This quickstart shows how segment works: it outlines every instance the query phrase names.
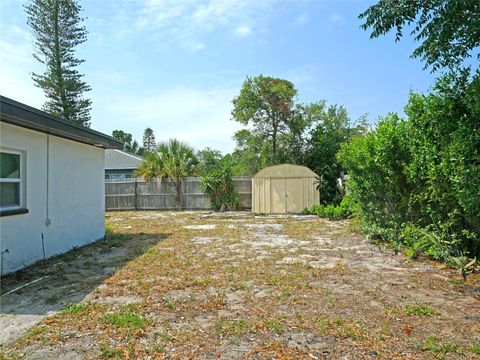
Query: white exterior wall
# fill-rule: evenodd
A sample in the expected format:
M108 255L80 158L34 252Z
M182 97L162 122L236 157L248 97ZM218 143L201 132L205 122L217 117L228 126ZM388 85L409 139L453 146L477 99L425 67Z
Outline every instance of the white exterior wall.
M65 252L77 247L96 241L104 236L104 150L102 149L8 124L0 123L0 145L2 149L21 151L24 156L24 205L30 211L26 214L4 216L0 218L0 250L9 252L3 254L3 273L12 272L43 259L42 238L43 233L45 253L46 258ZM49 218L51 225L46 225Z

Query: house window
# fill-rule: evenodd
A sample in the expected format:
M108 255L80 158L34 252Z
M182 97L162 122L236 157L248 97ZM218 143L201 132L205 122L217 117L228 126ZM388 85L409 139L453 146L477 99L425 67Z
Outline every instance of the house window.
M23 195L22 192L22 155L20 152L6 151L0 151L0 210L12 210L21 208Z

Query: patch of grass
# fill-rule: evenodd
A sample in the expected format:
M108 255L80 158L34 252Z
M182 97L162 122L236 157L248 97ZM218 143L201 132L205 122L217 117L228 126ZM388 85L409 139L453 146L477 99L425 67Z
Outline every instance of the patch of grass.
M102 317L102 322L113 325L120 328L136 329L140 329L145 327L148 323L148 319L138 314L132 306L127 306L118 311L111 314L107 314Z
M281 333L283 330L283 325L279 322L275 320L266 320L264 323L267 329L277 333Z
M319 331L324 335L328 334L332 334L340 338L350 338L356 340L360 340L364 338L366 334L366 330L358 324L354 322L347 321L338 316L333 317L319 316L315 321L316 326Z
M122 350L121 350L117 348L112 348L105 344L100 344L100 357L104 359L111 359L109 358L121 359L122 357Z
M163 332L159 334L159 338L165 341L171 341L173 338L173 336L166 332Z
M436 358L441 359L445 358L446 354L451 353L463 354L464 352L462 348L455 342L447 342L443 343L438 341L435 336L429 336L426 341L415 344L416 348L422 351L428 351L432 353Z
M439 313L432 309L427 306L419 304L407 304L404 309L406 314L410 316L419 316L430 317L431 315L435 315Z
M152 247L150 248L148 248L145 252L145 253L150 254L155 254L159 251L156 248Z
M165 306L170 310L173 310L175 306L174 302L171 300L167 298L165 298L164 301Z
M472 346L471 344L471 349L470 349L473 354L480 355L480 344L473 344Z
M387 315L396 314L400 313L401 309L397 308L399 307L386 305L384 307L384 313Z
M64 307L61 312L63 313L61 314L76 315L77 315L86 311L90 304L88 303L73 303Z
M19 339L17 341L18 344L26 344L32 340L43 340L44 336L45 335L47 331L47 327L41 326L43 327L34 327L27 331L28 332Z
M215 329L218 336L225 336L240 335L248 333L252 333L256 331L256 327L255 323L248 319L244 318L237 319L221 319L216 322Z

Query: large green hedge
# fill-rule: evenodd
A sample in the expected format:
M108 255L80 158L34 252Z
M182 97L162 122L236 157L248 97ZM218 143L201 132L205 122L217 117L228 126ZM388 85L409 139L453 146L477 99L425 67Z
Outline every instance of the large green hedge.
M421 250L431 256L444 260L450 257L469 256L480 256L480 71L471 78L467 69L459 73L445 75L439 80L429 95L411 94L405 110L408 119L403 120L394 114L390 114L380 121L376 129L365 136L353 140L341 148L338 157L348 173L350 193L359 206L365 230L368 234L379 236L386 240L403 243L409 247Z

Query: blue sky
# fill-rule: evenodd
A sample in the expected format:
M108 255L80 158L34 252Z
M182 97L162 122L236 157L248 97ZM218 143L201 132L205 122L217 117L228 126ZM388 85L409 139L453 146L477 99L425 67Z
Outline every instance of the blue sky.
M89 33L87 42L78 47L77 55L87 60L79 69L93 90L87 95L93 100L91 128L110 134L116 128L132 133L139 141L146 126L153 129L158 142L174 136L199 149L209 146L229 153L234 148L233 133L242 127L230 119L231 101L238 93L245 77L262 74L291 80L298 89L300 102L310 102L320 100L345 105L353 120L368 112L371 122L388 112L402 112L410 90L426 93L435 79L419 60L411 59L410 55L416 44L408 37L396 44L392 34L370 41L369 33L360 29L358 14L370 6L373 1L250 1L82 0L81 4ZM29 73L44 71L31 55L33 38L26 23L23 1L1 0L0 5L0 94L36 107L41 107L44 101L43 92L34 86Z

